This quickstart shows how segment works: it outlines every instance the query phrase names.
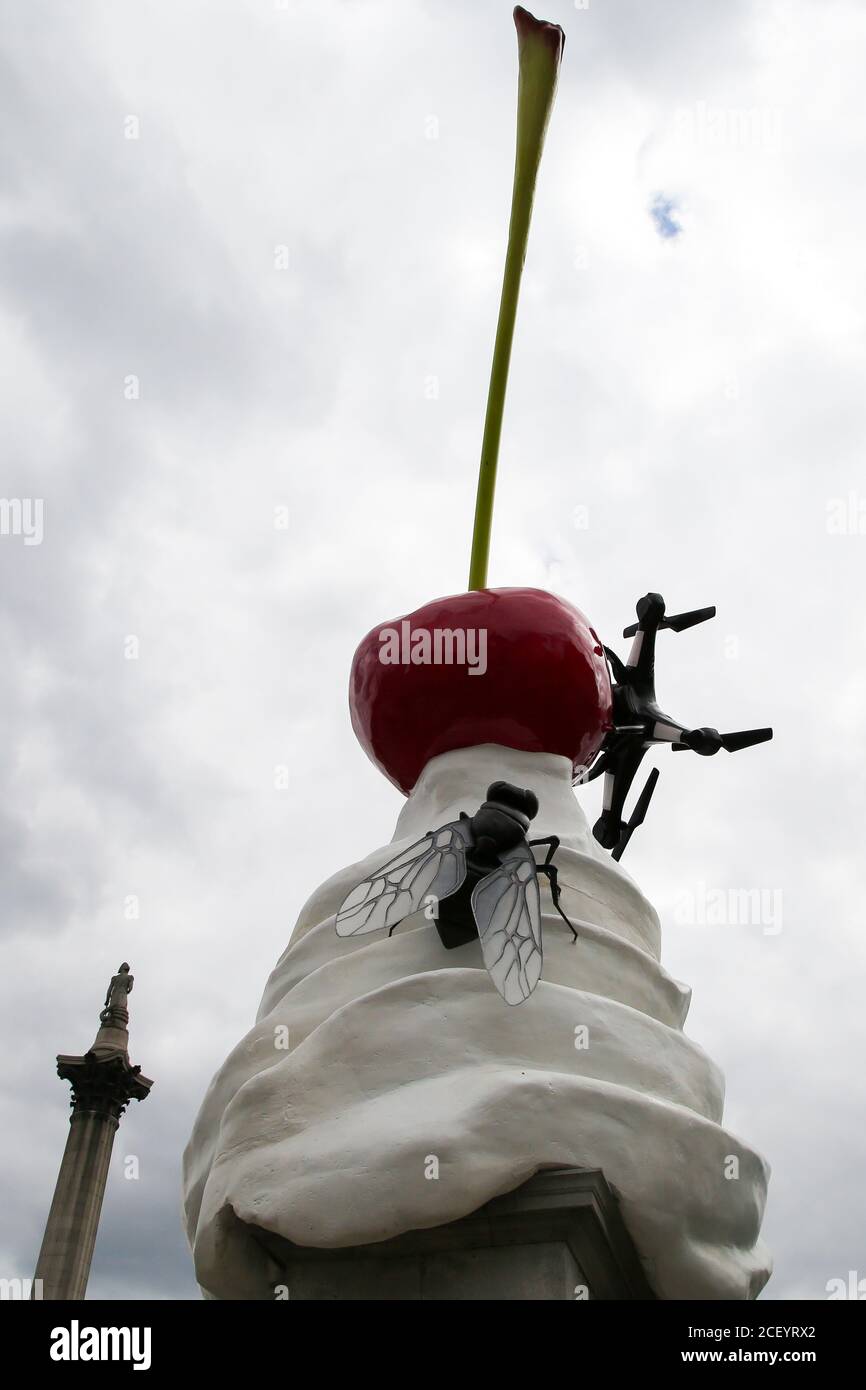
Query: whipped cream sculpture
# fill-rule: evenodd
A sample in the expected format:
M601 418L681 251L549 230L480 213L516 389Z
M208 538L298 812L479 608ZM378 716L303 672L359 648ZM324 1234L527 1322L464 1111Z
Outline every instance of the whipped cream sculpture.
M667 616L661 595L640 599L629 658L621 661L575 606L544 590L487 587L490 522L509 355L536 175L562 53L563 32L516 9L520 63L517 152L511 226L482 452L468 592L438 599L368 633L353 658L349 699L353 727L368 756L406 797L391 843L337 872L309 898L264 991L256 1022L212 1079L183 1160L186 1224L200 1285L211 1298L269 1298L283 1274L262 1235L324 1250L359 1246L459 1219L548 1166L601 1170L614 1192L653 1291L661 1298L755 1298L771 1267L759 1235L769 1172L764 1161L722 1125L724 1080L712 1061L683 1032L690 992L661 967L659 918L618 861L649 804L658 774L654 771L626 820L624 804L643 755L655 742L709 756L771 738L768 728L727 735L679 724L657 705L654 684L655 639L659 630L681 631L714 615L714 608ZM572 787L604 773L603 811L591 833Z

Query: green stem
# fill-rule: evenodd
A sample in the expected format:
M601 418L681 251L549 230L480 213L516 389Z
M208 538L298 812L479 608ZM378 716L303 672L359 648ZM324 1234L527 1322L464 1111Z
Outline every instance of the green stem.
M482 443L468 589L480 589L486 587L496 475L503 416L518 299L532 213L537 174L554 97L565 36L559 26L537 21L519 6L513 12L518 35L519 71L516 155L509 234Z

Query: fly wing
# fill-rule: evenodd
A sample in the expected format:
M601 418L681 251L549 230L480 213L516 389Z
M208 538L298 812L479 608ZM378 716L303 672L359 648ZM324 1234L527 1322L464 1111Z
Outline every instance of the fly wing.
M524 842L504 856L499 867L477 884L472 895L472 905L485 965L495 986L507 1004L516 1005L528 998L535 988L541 975L543 959L542 950L540 897L535 859L529 846Z
M383 928L393 928L403 919L420 909L429 894L442 899L455 892L466 876L466 849L470 842L469 819L449 823L413 844L350 892L338 912L335 923L337 934L344 937L365 934Z

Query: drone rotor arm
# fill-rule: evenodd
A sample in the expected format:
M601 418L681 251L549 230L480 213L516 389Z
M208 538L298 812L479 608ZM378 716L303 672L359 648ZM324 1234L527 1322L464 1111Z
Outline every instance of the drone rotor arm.
M663 719L656 720L652 730L651 738L654 743L669 743L675 748L686 746L682 742L683 735L689 732L685 727L672 720L667 715Z
M578 779L577 785L584 785L594 780L608 770L608 758L606 754L602 753L596 760L592 767Z

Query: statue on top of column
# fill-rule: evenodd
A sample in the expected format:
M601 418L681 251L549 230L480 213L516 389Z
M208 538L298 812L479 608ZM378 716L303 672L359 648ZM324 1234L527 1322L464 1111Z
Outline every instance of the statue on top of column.
M134 977L130 972L129 964L125 962L120 965L118 972L111 979L106 994L105 1003L100 1015L100 1021L107 1022L112 1011L118 1009L126 1013L126 997L133 989Z

